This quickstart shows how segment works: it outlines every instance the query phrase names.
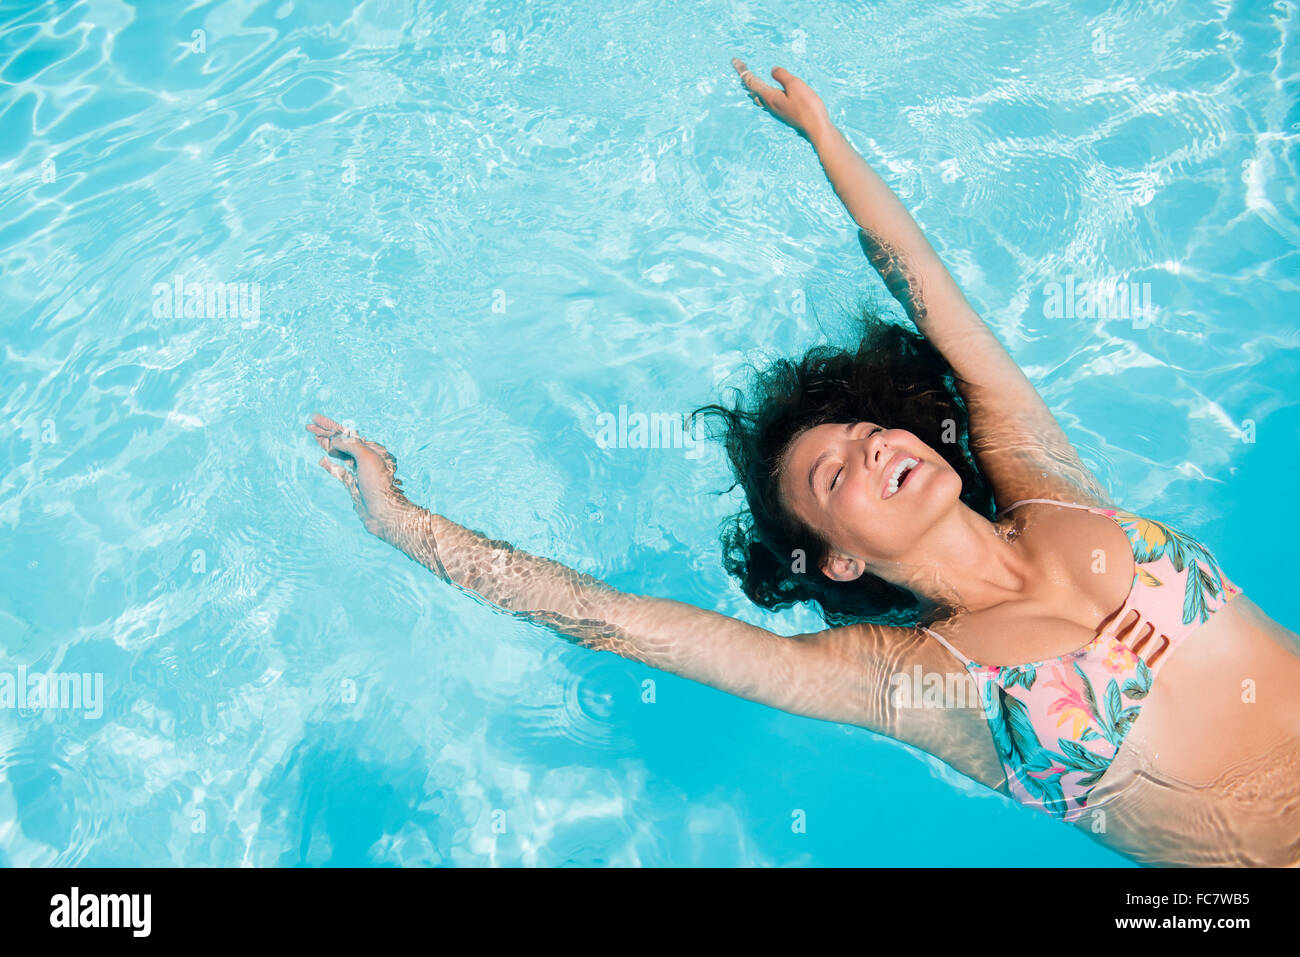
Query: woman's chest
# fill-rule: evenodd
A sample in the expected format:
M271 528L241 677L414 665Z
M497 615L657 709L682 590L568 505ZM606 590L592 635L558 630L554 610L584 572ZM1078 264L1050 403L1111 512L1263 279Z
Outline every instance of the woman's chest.
M1054 514L1036 515L1027 522L1020 538L1035 572L1021 599L966 616L964 650L972 660L986 664L1012 666L1058 658L1083 648L1117 616L1127 616L1137 566L1128 534L1117 522L1094 513L1060 509Z

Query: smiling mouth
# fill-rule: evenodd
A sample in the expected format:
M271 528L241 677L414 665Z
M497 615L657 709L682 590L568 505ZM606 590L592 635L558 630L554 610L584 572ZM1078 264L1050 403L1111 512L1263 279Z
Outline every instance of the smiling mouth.
M887 484L882 498L887 499L893 497L903 486L911 475L919 467L920 463L916 458L906 457L896 465Z

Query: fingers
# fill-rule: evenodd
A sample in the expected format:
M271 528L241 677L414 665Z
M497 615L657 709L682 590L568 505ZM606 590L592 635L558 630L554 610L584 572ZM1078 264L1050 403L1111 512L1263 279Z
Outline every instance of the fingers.
M1116 614L1098 633L1098 638L1116 637L1122 642L1121 634L1128 632L1140 619L1140 615L1135 618L1130 618L1134 613L1131 609L1120 614Z
M323 434L315 431L312 425L308 425L306 430L312 433L313 437L319 446L325 451L329 452L328 434Z
M314 414L312 418L312 422L306 426L307 430L317 434L327 434L341 431L345 431L344 426L325 416L320 414Z
M1098 638L1113 637L1117 642L1123 645L1145 662L1149 667L1153 667L1164 654L1173 646L1168 636L1160 632L1135 609L1130 609L1122 615L1118 615L1099 632Z
M354 431L318 413L306 427L323 450L335 459L343 459L353 470L346 469L336 463L326 467L329 472L349 487L353 494L354 501L358 501L360 485L371 486L377 483L390 482L400 493L401 487L395 476L397 461L381 444L364 439Z
M784 91L772 87L760 79L748 68L744 62L737 58L733 58L732 65L737 71L746 89L757 97L756 102L771 102L772 98L783 95Z
M733 58L731 62L739 75L743 84L748 88L752 82L756 80L753 73L748 68L744 62L738 58Z
M360 503L360 495L355 476L344 466L324 456L319 462L320 466L341 482L349 491L355 504Z
M306 430L314 436L321 448L330 453L339 452L354 455L356 450L365 443L357 433L323 415L315 414L311 423L307 424Z
M785 88L791 83L800 79L782 67L774 67L771 72L772 77Z
M332 460L327 457L323 457L318 464L333 476L345 485L351 487L355 486L355 478L351 472L339 463Z
M1100 637L1111 637L1135 651L1139 650L1149 637L1148 631L1153 632L1152 626L1145 622L1141 614L1135 609L1130 609L1122 614L1118 615L1099 633Z

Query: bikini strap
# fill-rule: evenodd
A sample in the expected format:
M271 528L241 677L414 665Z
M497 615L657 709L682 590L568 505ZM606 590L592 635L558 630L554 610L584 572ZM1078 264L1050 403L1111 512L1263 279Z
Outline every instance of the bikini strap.
M940 635L928 628L921 626L922 630L934 638L952 654L966 666L971 666L974 662L965 656Z
M1018 501L1001 510L1000 514L1006 514L1020 505L1033 503L1054 504L1067 507L1091 510L1091 506L1084 505L1056 500L1043 498L1031 498Z

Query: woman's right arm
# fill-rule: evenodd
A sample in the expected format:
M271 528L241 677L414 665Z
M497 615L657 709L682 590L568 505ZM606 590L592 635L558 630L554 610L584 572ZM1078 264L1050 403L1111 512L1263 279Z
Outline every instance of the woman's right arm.
M346 486L367 529L452 584L507 614L549 627L586 648L613 653L787 712L890 733L887 697L888 677L882 670L887 659L876 645L889 638L883 630L844 628L788 638L726 616L677 601L620 592L597 578L488 538L408 501L395 477L395 461L382 446L366 440L320 415L307 427L332 457L320 463Z
M609 652L787 712L825 720L880 728L884 716L870 691L875 683L863 635L845 629L787 637L687 603L619 591L602 580L474 532L446 518L409 503L376 533L451 583L509 615L548 627L587 649Z
M861 727L898 739L935 755L963 773L997 790L1005 782L968 673L943 649L918 629L862 624L787 637L687 603L621 592L599 579L484 536L408 501L395 477L395 459L383 448L319 415L308 428L336 461L324 458L320 463L346 486L367 529L452 584L511 616L546 626L588 649L613 652L626 658L792 714ZM894 695L899 679L914 689L918 676L951 673L964 688L971 706L933 708L918 700L908 705Z

